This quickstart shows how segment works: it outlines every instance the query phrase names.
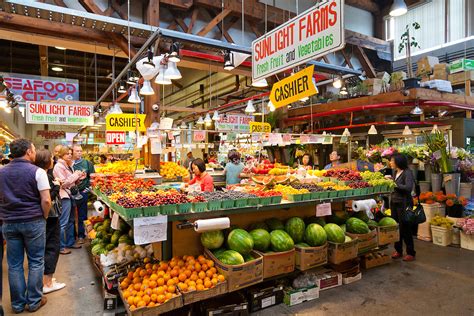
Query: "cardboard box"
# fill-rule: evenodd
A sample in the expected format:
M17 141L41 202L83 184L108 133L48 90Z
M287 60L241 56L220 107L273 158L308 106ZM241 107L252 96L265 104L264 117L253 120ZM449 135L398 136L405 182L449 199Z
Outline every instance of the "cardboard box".
M357 257L358 249L357 245L358 243L358 239L353 239L352 241L345 243L340 244L336 243L328 242L328 262L335 264L341 263L345 261L353 259Z
M433 74L433 78L436 79L444 80L448 80L448 65L444 63L440 63L442 64L436 64L434 67Z
M389 244L400 241L399 226L397 225L393 225L395 226L380 226L376 227L377 231L378 241L378 245L380 246Z
M291 250L284 252L267 253L257 252L263 256L263 277L264 279L272 277L277 275L286 274L294 271L295 265L295 249L291 249Z
M177 309L183 306L182 296L178 295L172 298L166 302L154 307L144 307L136 309L132 312L128 303L123 297L123 292L119 287L119 293L125 306L126 311L129 316L148 316L157 315Z
M242 294L237 292L227 294L224 299L220 298L207 300L200 303L200 315L213 316L219 315L232 316L245 316L249 315L248 306L248 302Z
M361 263L362 268L367 269L390 263L393 259L388 255L381 253L377 252L375 253L366 255L362 258Z
M353 283L357 281L361 280L362 276L361 272L360 271L357 275L350 277L343 277L343 284L345 285Z
M330 264L331 269L342 274L343 278L356 276L356 275L360 273L360 260L361 259L358 258L347 261L346 261L340 264Z
M376 229L372 229L369 233L365 234L353 234L346 232L346 235L352 238L357 238L358 240L358 255L362 254L368 251L377 247L378 245L377 235L377 231Z
M315 286L298 289L290 288L285 288L284 293L284 303L288 306L292 306L308 301L314 300L319 298L319 288L316 284Z
M451 83L453 85L463 84L468 80L474 80L474 71L464 71L466 72L461 72L454 74L452 74L448 75L448 79Z
M338 272L334 271L330 269L323 269L315 272L316 277L318 280L318 286L320 291L326 290L329 289L343 285L342 284L342 274Z
M461 59L453 61L449 65L449 70L450 74L452 74L456 73L470 70L474 70L474 60L466 59Z
M249 311L253 312L282 303L284 298L283 285L278 285L273 282L266 282L266 283L255 286L247 290L247 298L249 306Z
M437 64L439 64L439 60L437 57L431 56L425 56L420 58L417 62L417 67L418 65L417 71L417 75L420 75L429 74L433 71L433 67Z
M184 305L188 305L198 301L202 301L211 298L227 293L227 281L226 281L219 283L214 287L207 290L201 291L195 291L187 292L182 294L183 298L183 303Z
M303 248L301 247L295 246L295 264L296 268L302 271L322 265L327 264L327 249L328 247L326 243L325 245L318 247L307 247Z
M364 80L364 83L367 87L369 96L370 95L377 95L381 93L383 88L383 80L381 79L375 78L372 78Z
M257 259L238 265L227 265L221 262L207 249L205 249L205 253L209 258L215 262L215 266L218 271L226 277L228 290L229 292L249 286L254 284L259 283L263 280L263 270L264 268L262 255L254 251L250 254Z

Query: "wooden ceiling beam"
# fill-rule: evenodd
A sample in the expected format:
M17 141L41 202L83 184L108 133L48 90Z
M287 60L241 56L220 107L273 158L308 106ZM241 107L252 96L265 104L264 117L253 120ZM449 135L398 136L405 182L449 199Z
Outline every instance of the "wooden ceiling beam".
M371 0L345 0L345 4L370 12L374 14L379 12L380 8L376 2Z
M54 0L55 5L63 7L67 7L63 0Z
M145 12L145 20L147 24L155 26L159 26L160 19L159 16L160 11L159 8L160 4L160 0L148 0L148 5Z
M48 47L42 45L37 48L39 48L40 68L40 72L41 76L48 76L48 64L49 66L48 59Z
M224 24L224 28L222 27L222 23L217 23L217 27L218 27L221 33L221 38L222 36L230 43L235 43L231 36L230 36L228 32L225 28L225 22ZM217 14L214 10L210 9L207 9L208 12L211 17L214 16L214 17L218 15Z
M118 0L112 0L111 3L111 7L122 19L127 20L128 20L128 16L127 12L125 12L117 1Z
M193 28L198 16L199 12L199 8L195 7L193 10L190 23L188 26L188 30L187 32L188 34L192 34L192 32Z
M358 46L354 46L354 52L362 66L362 67L366 74L367 78L376 78L376 73L374 68L368 57L365 52L364 49Z
M229 9L225 9L216 16L204 27L196 34L199 36L204 36L207 34L219 23L228 15L233 11Z

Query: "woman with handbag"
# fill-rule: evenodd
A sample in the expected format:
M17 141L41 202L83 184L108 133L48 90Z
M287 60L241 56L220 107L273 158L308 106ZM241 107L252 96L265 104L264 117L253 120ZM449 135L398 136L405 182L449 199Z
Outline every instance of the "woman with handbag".
M66 284L57 282L53 277L58 261L60 249L60 233L59 216L61 212L61 208L59 196L60 186L60 182L55 180L52 171L54 163L53 157L50 151L46 149L36 151L35 165L45 170L47 173L50 186L50 194L52 203L53 203L46 222L46 240L44 260L43 293L45 294L62 289L66 286Z
M72 208L73 202L71 196L71 188L77 185L78 182L85 178L85 173L79 170L73 171L72 149L66 146L62 146L58 152L58 160L53 170L53 176L61 181L61 186L59 194L61 199L61 213L59 219L61 231L60 246L60 254L66 255L72 253L68 248L77 249L82 247L80 245L76 245L75 240L74 224L75 220L74 214L72 212Z
M405 243L407 255L403 258L403 261L414 261L416 253L414 247L414 242L412 232L412 223L405 220L407 209L411 210L413 207L412 191L414 187L414 180L412 171L408 167L408 161L405 155L399 154L395 154L390 161L390 165L393 171L393 175L388 177L393 179L396 185L394 191L391 196L391 216L399 223L400 235L400 240L395 243L395 251L392 255L392 258L397 259L403 256L403 242Z

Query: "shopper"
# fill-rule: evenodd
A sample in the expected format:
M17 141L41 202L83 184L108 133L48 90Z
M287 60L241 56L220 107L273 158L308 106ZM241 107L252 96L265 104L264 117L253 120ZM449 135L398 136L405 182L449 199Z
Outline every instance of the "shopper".
M61 231L60 246L60 254L66 255L72 253L68 248L77 249L82 247L75 243L74 226L75 217L72 211L73 200L71 197L71 188L75 186L77 181L78 182L87 176L81 170L73 171L72 167L73 163L72 156L72 149L63 145L58 152L58 161L54 167L53 172L54 177L59 179L62 184L60 189L61 207L61 213L59 218Z
M46 172L33 164L36 157L35 147L28 139L16 139L10 144L10 148L13 160L6 166L0 170L0 218L3 222L3 235L6 240L9 283L12 309L16 313L22 313L28 304L30 313L36 311L48 301L42 294L43 282L45 244L46 232L46 221L51 205L49 181ZM28 279L25 283L24 266L23 268L25 251L28 259Z
M312 170L313 168L312 158L310 154L309 153L305 153L302 158L302 165L299 167L302 167L307 170Z
M53 161L54 159L54 165L56 164L58 160L59 150L61 149L62 145L56 145L54 148Z
M73 150L74 170L79 170L84 172L86 176L77 186L80 193L83 199L76 200L77 209L78 213L78 244L84 244L85 233L84 222L87 218L87 206L89 195L91 189L90 182L90 175L95 173L95 169L92 163L82 157L83 152L81 145L74 145Z
M323 168L326 170L337 167L340 163L340 160L341 158L337 151L332 151L329 157L331 163L330 163Z
M231 150L228 154L228 159L229 161L226 165L224 170L224 174L226 177L226 185L240 184L241 174L244 168L244 164L241 161L241 156L239 152L235 150Z
M59 257L60 245L60 229L59 218L60 202L59 198L60 184L59 180L55 180L52 171L54 163L53 156L50 151L46 149L43 149L36 152L35 165L43 169L47 172L50 188L50 194L52 205L46 223L46 242L44 260L43 293L45 294L62 289L67 285L57 282L53 277Z
M212 176L207 173L206 170L206 166L203 160L199 158L194 160L191 164L191 168L195 177L191 180L189 181L188 185L199 184L202 192L210 192L214 191L214 185Z
M414 261L416 253L414 248L414 244L412 232L412 224L402 221L402 215L408 207L413 208L413 201L411 193L414 186L413 172L408 169L408 161L405 155L399 154L395 154L390 161L390 165L393 171L393 175L388 177L394 179L396 186L391 196L391 209L392 217L399 223L400 235L400 240L395 243L395 251L392 255L392 258L396 259L403 256L403 242L405 242L407 255L402 259L405 261Z

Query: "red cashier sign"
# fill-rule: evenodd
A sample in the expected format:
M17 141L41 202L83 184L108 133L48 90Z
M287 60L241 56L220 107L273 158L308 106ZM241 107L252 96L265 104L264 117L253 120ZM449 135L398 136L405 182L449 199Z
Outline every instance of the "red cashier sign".
M126 138L125 132L109 131L107 131L106 134L106 143L109 145L124 145L125 143L125 136Z

